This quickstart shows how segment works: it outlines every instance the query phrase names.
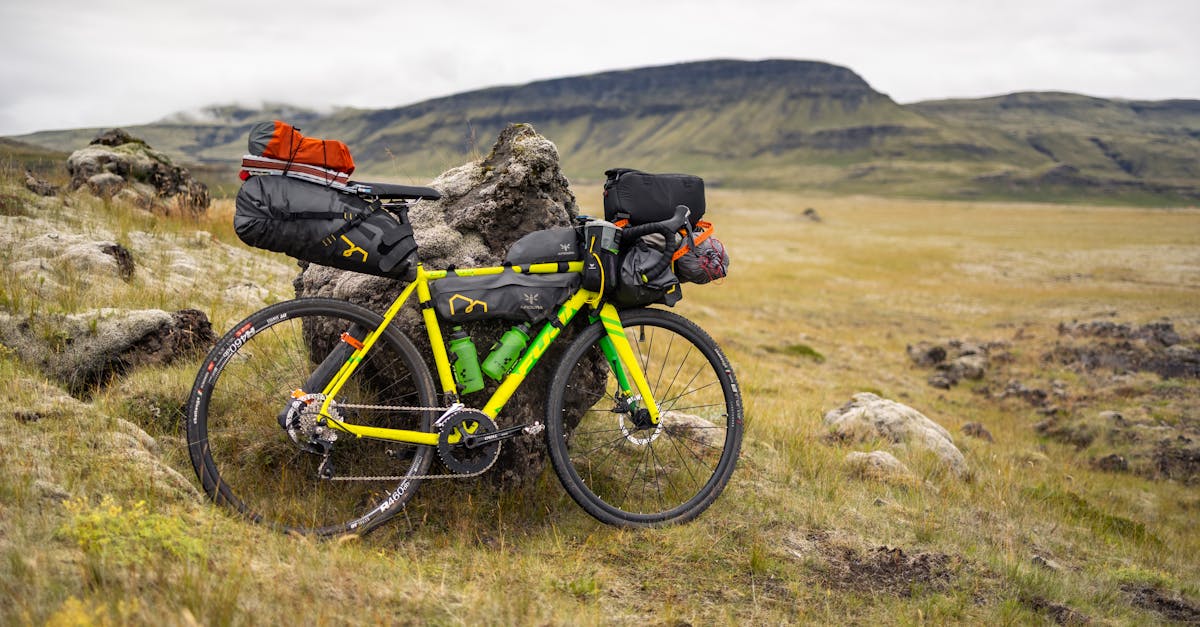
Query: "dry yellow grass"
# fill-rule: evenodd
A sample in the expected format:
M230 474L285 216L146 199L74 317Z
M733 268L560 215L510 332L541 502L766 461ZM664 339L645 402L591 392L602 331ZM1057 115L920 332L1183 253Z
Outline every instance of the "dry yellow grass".
M1164 620L1168 615L1137 604L1130 589L1200 602L1199 538L1192 528L1200 497L1195 486L1095 470L1085 452L1041 439L1031 426L1040 418L1029 405L992 398L974 385L935 390L905 355L906 344L948 338L1009 342L1013 360L1005 372L1035 380L1061 379L1096 411L1131 400L1089 387L1094 378L1059 366L1041 366L1038 355L1055 341L1057 323L1079 318L1144 323L1167 316L1194 347L1200 327L1200 211L901 201L713 189L708 212L734 257L730 278L713 286L687 286L679 311L705 327L730 354L745 395L747 432L743 458L726 493L698 521L680 528L632 532L599 526L566 497L549 471L533 486L500 495L470 483L423 486L404 517L365 538L326 542L283 536L244 523L192 497L164 497L161 488L133 476L86 433L118 429L117 418L132 419L158 439L158 457L192 480L170 400L183 401L195 364L137 373L98 395L90 407L30 423L0 415L0 623L62 621L232 624L237 623L648 624L904 622L1023 623L1070 619L1072 611L1105 622L1136 624ZM821 416L859 391L873 391L915 407L953 432L973 471L969 482L956 479L920 451L897 452L920 478L915 486L852 479L841 466L846 452L873 446L825 444ZM222 329L247 312L207 293L201 282L172 294L138 295L135 286L113 298L205 309ZM7 353L0 357L0 396L11 411L49 398L41 377ZM1182 422L1199 389L1195 380L1169 382L1174 395L1155 410ZM213 224L158 227L168 239L199 228L236 247L219 205ZM1164 383L1152 375L1136 375L1128 385L1137 403ZM994 444L963 437L959 427L981 421L996 436ZM585 211L600 214L598 189L580 188ZM47 496L46 483L62 489L72 506ZM133 564L123 556L143 545L150 556ZM236 270L215 264L204 271L214 278ZM1061 565L1054 571L1033 563L1035 554ZM802 216L808 206L820 213L820 224ZM286 294L285 277L269 288Z

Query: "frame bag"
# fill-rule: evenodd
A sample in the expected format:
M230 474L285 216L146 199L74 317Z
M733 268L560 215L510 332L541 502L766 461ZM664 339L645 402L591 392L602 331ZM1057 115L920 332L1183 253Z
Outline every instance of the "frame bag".
M304 261L346 270L393 278L408 278L416 260L417 246L405 207L394 213L377 202L370 203L356 195L286 176L251 176L243 184L236 198L234 225L240 240L251 246L285 254Z
M575 273L532 274L518 273L506 268L502 273L495 275L473 276L450 276L432 282L430 286L435 310L441 319L454 322L495 319L536 322L548 319L579 285L580 275Z

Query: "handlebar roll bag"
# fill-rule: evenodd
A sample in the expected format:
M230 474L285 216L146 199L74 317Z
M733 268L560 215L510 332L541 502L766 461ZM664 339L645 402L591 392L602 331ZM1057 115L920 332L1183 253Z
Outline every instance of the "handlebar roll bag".
M704 180L700 177L686 174L652 174L628 168L615 168L605 172L607 179L604 185L603 203L606 220L617 223L621 220L628 220L630 225L637 225L668 220L674 216L676 206L685 204L691 211L689 219L692 226L703 217L705 210Z

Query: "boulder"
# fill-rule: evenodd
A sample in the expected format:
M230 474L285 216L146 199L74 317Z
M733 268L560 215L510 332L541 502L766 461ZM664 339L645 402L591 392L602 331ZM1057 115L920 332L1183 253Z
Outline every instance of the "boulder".
M825 415L824 421L832 430L832 434L837 440L866 441L881 439L892 443L918 447L931 451L949 468L961 478L968 474L968 467L961 452L954 444L949 432L916 410L903 404L866 392L855 394L849 402Z
M166 155L153 149L140 139L134 138L120 128L100 134L90 145L71 154L68 159L67 168L71 178L70 188L74 190L84 187L96 195L108 198L117 196L128 197L140 206L169 213L175 212L193 215L205 212L211 202L206 185L194 179L186 169L173 164Z
M445 172L429 184L443 193L440 201L419 201L410 211L421 262L427 267L499 265L510 245L525 234L546 228L571 225L578 212L575 199L560 168L556 146L529 126L520 124L504 128L488 156ZM405 286L406 282L302 263L303 270L294 283L298 297L323 296L344 299L382 313ZM500 427L544 420L544 403L555 363L573 336L572 328L566 329L497 417ZM504 442L500 459L487 476L493 482L512 487L536 476L546 465L543 438L520 437ZM393 322L416 343L428 365L434 363L417 310L411 302ZM483 359L491 345L515 323L489 320L467 327ZM488 379L486 389L463 397L466 405L481 408L497 385Z
M890 453L878 450L869 453L859 452L850 452L845 459L845 465L852 476L890 483L909 484L916 482L915 476L907 467Z
M911 360L918 366L937 370L927 378L930 385L942 389L949 389L963 379L978 380L984 378L988 365L988 346L960 340L951 340L944 345L924 341L906 347L906 351Z
M672 435L683 440L695 442L706 447L717 448L723 445L722 439L724 431L707 419L678 411L670 410L663 413L662 420L665 430Z
M111 239L93 239L93 234L84 235L65 230L57 230L56 225L42 221L34 223L41 232L31 236L17 230L0 232L0 246L9 246L15 260L9 266L16 275L24 277L28 285L35 286L37 294L43 298L52 299L71 289L88 288L102 290L116 285L119 281L130 282L136 272L137 265L132 251Z
M976 422L968 422L961 427L961 432L966 435L990 442L994 442L994 437L986 427L982 423Z
M0 314L0 342L14 350L22 360L37 365L46 375L63 383L75 396L87 396L95 387L107 384L114 378L142 365L162 365L206 350L216 339L206 315L198 310L183 310L173 313L157 310L128 310L103 309L70 315L44 315L33 317L22 317Z

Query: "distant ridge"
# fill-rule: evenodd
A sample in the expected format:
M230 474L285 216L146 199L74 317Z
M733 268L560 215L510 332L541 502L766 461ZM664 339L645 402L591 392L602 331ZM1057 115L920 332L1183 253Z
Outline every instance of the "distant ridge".
M1108 201L1156 204L1196 204L1200 191L1200 100L1121 101L1054 92L1020 93L981 99L940 100L899 105L848 68L823 62L773 59L760 61L717 60L605 72L472 91L400 107L374 110L342 109L328 115L275 103L262 109L218 105L128 129L157 147L196 162L234 163L243 152L247 127L258 120L286 117L314 135L341 139L351 145L363 176L420 181L487 151L499 130L510 122L528 122L558 145L567 175L574 181L597 181L607 167L626 166L655 171L687 171L703 175L715 185L799 188L843 192L946 197ZM65 151L85 144L100 128L34 133L16 139Z

